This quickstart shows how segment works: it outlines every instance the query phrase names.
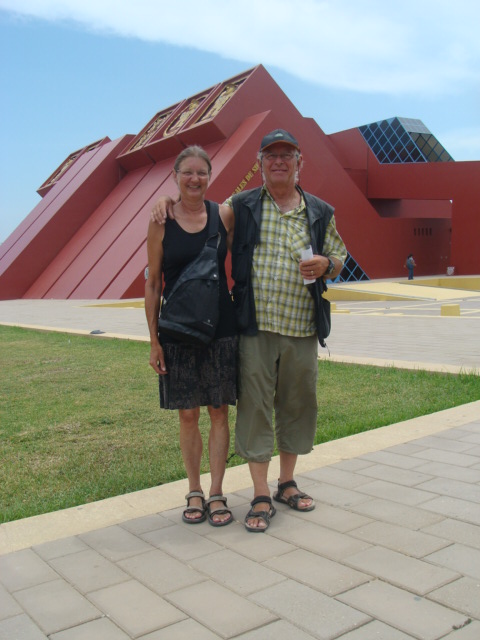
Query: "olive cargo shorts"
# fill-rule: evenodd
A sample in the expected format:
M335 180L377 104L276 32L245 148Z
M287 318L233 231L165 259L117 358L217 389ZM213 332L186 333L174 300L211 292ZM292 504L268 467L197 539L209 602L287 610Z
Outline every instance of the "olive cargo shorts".
M316 388L318 368L318 344L316 335L307 337L293 337L267 332L260 332L255 336L240 336L239 353L239 396L237 406L235 445L237 455L251 462L266 462L270 460L274 450L274 435L279 450L287 453L306 454L312 450L317 423L317 407ZM273 412L275 419L273 428Z

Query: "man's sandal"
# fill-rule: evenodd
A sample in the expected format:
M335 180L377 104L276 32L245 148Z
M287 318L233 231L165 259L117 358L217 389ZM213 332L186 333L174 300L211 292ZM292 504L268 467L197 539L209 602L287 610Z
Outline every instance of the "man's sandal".
M245 518L245 527L248 532L265 532L270 524L270 519L276 514L276 510L272 503L270 496L257 496L251 503L251 508ZM248 520L255 518L260 519L265 523L265 527L255 527L248 524ZM253 507L260 503L267 503L271 506L268 511L254 511Z
M213 495L208 499L206 503L207 507L207 516L209 524L216 527L224 526L230 524L233 520L233 515L231 510L227 506L227 498L222 495ZM215 509L211 509L210 504L217 501L222 502L225 506ZM229 514L228 518L220 521L214 520L214 515L223 515L225 514Z
M311 511L315 509L315 505L312 497L302 492L286 497L284 495L285 490L292 487L298 490L297 483L293 480L282 483L278 483L278 491L274 493L273 497L275 501L285 504L294 510L303 511ZM308 507L300 507L298 503L302 500L311 500L312 502Z
M182 518L183 521L188 524L197 524L205 521L207 516L206 515L206 506L204 494L202 491L191 491L184 497L187 501L187 508L183 511ZM190 499L196 497L201 498L202 502L202 507L190 506ZM187 514L194 514L196 513L201 514L197 517L187 517Z

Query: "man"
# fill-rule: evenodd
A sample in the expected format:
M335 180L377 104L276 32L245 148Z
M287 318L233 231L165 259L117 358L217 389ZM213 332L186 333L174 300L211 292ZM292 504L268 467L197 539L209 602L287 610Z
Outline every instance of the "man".
M254 488L254 498L245 520L246 530L254 532L265 532L276 511L272 503L267 479L269 464L273 453L275 436L280 459L280 475L274 499L296 510L309 511L315 508L313 499L299 490L294 480L294 472L298 455L312 451L317 421L316 387L318 360L317 337L323 345L326 334L321 321L321 296L324 278L334 279L341 272L346 256L346 249L336 229L332 207L318 198L301 190L297 183L302 166L302 157L297 140L285 130L276 129L262 139L258 156L264 183L261 187L237 194L225 202L235 210L235 224L232 252L232 276L235 282L233 292L240 334L239 357L239 392L235 440L236 452L248 462ZM302 253L311 245L314 256L302 261ZM154 219L161 219L161 200L153 210ZM313 284L305 285L304 280L314 280ZM275 416L275 433L272 423L273 412Z
M409 254L406 260L405 265L408 270L408 280L413 280L414 278L414 267L416 267L416 264L414 259L413 254Z

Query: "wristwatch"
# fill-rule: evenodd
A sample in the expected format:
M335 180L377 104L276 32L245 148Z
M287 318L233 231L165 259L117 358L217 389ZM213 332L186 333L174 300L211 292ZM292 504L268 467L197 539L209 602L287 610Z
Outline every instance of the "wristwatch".
M335 264L332 259L328 258L329 264L325 272L325 274L330 275L335 269Z

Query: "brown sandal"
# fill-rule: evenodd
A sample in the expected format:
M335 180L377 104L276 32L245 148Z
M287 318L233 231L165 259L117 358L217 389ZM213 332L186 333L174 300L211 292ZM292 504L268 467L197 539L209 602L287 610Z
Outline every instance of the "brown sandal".
M270 496L257 496L251 503L251 508L248 512L245 518L245 527L248 532L265 532L269 527L271 518L276 514L276 510L272 503ZM248 519L258 518L265 523L265 527L255 527L248 525ZM253 507L260 503L267 503L271 506L268 511L254 511Z
M204 494L202 491L191 491L184 497L187 501L187 508L183 511L182 518L183 521L188 524L197 524L205 521L207 516L206 515L206 506ZM194 506L190 507L190 498L198 497L202 499L202 507L196 507ZM201 516L194 518L188 518L186 514L193 514L198 512Z
M285 498L283 495L286 489L293 487L298 490L297 483L293 480L282 483L278 483L278 491L274 493L273 497L275 501L285 504L295 510L308 512L315 509L315 505L312 497L302 492L290 496ZM299 501L305 499L312 500L312 504L304 508L299 507Z
M207 507L207 516L209 524L216 527L224 526L230 524L233 520L233 516L232 511L228 508L227 503L227 498L221 494L219 495L214 495L209 498L206 503ZM211 509L210 504L217 501L222 502L224 506L223 508ZM220 521L216 521L212 518L216 515L223 515L225 514L229 514L229 517L227 519Z

